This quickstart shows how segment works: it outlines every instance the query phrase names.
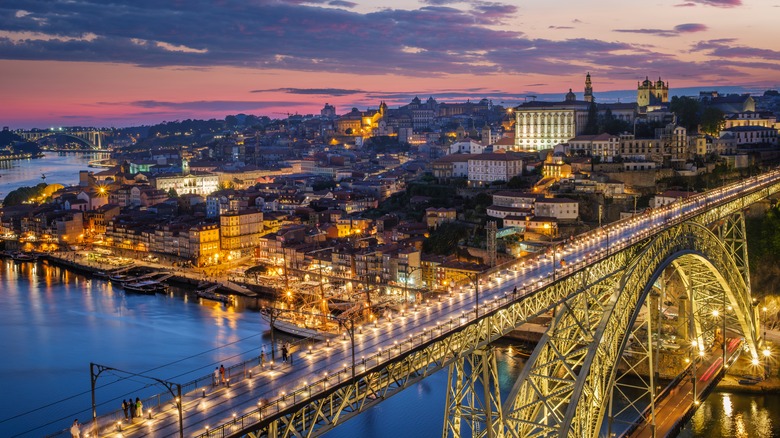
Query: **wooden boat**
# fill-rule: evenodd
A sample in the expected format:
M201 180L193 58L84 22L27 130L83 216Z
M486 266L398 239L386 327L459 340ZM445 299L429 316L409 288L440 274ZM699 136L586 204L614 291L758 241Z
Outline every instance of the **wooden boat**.
M123 289L127 292L134 293L147 294L152 295L158 293L163 293L167 291L167 286L157 281L151 280L123 283Z

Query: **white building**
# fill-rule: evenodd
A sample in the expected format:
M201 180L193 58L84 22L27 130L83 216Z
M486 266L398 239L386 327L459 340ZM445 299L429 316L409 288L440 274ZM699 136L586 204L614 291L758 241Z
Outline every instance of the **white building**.
M521 157L512 153L488 153L484 154L472 155L468 160L468 176L469 184L474 185L485 185L497 181L508 181L515 176L521 175L523 170L523 162Z
M612 162L615 156L619 155L620 151L620 137L604 133L597 135L580 135L569 140L569 150L573 153L585 156L598 157L603 162Z
M167 191L174 189L178 195L186 194L194 194L206 196L217 190L219 186L219 176L215 174L203 172L193 173L186 175L162 175L154 178L155 189Z
M579 216L578 209L578 204L575 200L564 198L541 198L536 201L534 210L535 216L550 217L560 220L568 221L573 220L577 220Z

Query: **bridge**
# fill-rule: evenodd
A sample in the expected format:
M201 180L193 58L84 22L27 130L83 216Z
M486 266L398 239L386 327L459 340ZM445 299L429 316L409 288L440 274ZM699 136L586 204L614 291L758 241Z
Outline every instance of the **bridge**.
M662 307L675 309L679 323L675 329L683 343L691 372L719 373L730 362L736 343L742 342L755 365L765 344L757 328L757 312L750 293L744 214L745 208L780 191L780 171L772 171L590 231L535 257L497 266L479 275L473 285L463 285L450 294L364 325L342 321L343 337L297 350L294 365L263 356L228 368L226 385L213 385L211 375L187 384L167 384L169 392L158 397L158 404L135 425L123 424L120 412L96 416L93 429L98 436L295 437L316 437L437 371L448 368L449 383L443 436L502 437L595 437L611 435L615 422L631 410L654 430L659 397L657 377ZM489 344L546 311L555 313L550 326L533 352L505 401L498 390L496 361ZM705 364L703 357L716 357L721 350L722 360ZM699 396L694 379L694 403ZM726 349L727 332L733 333Z
M20 136L27 141L36 142L42 139L53 136L64 136L72 138L84 143L90 148L94 150L103 150L103 142L110 131L93 128L52 128L48 130L40 130L36 129L27 131L21 130L14 131L14 133Z

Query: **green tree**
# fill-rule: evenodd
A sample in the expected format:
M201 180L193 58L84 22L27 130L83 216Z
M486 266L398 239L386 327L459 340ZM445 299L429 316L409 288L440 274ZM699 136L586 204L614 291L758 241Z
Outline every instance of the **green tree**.
M179 195L178 194L176 190L177 189L171 188L168 192L168 196L172 198L178 198Z
M693 132L697 131L700 120L700 111L701 109L699 101L693 98L687 97L673 96L670 105L670 109L678 117L678 124L686 128L689 132Z
M454 253L458 246L458 242L468 237L468 229L465 225L455 222L448 222L442 224L435 230L430 233L429 236L423 244L423 252L442 255L450 255Z
M712 107L708 107L702 112L701 121L701 127L703 132L712 135L717 135L723 126L725 121L724 113L720 109Z
M39 183L38 185L31 187L21 187L8 193L2 202L4 207L19 205L33 198L36 198L42 195L44 190L48 185L45 183Z

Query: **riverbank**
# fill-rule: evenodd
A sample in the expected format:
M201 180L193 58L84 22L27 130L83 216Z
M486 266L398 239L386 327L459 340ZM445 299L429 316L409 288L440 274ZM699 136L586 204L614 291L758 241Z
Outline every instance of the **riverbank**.
M238 295L251 298L259 297L257 293L237 283L227 280L215 279L189 268L183 267L171 267L156 263L135 260L132 265L133 268L143 268L170 271L173 276L166 281L188 288L196 287L203 284L218 285L218 291L222 293ZM88 259L87 255L79 252L67 252L63 253L50 253L40 256L41 259L51 263L85 275L94 276L100 273L105 273L119 268L118 267Z
M717 390L737 393L752 394L780 394L780 378L774 377L759 381L754 384L748 385L739 384L740 376L726 375L717 386Z

